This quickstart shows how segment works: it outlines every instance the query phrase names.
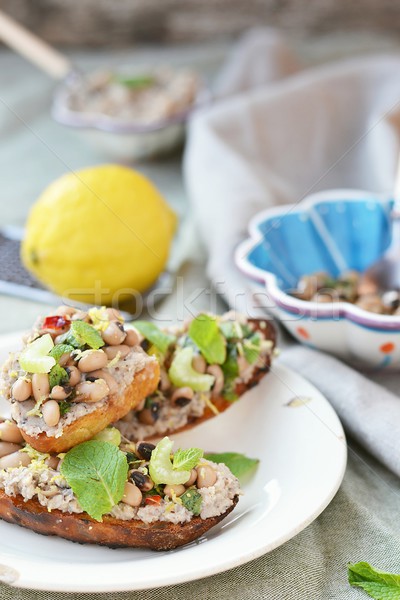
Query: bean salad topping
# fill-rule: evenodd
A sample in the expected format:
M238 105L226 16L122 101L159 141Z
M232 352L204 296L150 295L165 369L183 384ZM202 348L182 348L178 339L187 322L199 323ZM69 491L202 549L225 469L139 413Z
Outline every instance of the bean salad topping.
M26 413L41 417L47 426L54 428L75 403L83 402L92 403L101 401L118 389L117 383L109 370L130 353L133 347L138 347L141 337L135 329L125 327L121 314L116 309L92 308L86 312L67 306L60 306L52 314L39 319L26 341L26 345L18 357L15 370L9 373L10 381L10 401L15 402L35 402L34 408Z

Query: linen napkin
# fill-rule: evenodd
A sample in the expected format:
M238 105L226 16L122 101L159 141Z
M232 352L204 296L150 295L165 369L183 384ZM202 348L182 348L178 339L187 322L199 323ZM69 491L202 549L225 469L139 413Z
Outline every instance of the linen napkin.
M234 247L246 236L249 219L261 209L275 204L296 203L312 192L335 187L363 189L380 193L390 193L393 188L399 146L400 102L400 55L373 56L348 60L316 68L301 69L280 36L269 30L258 30L247 35L222 73L218 85L220 100L213 106L194 117L190 124L184 167L186 185L202 238L209 252L208 274L218 290L233 308L259 315L254 299L255 285L240 274L233 262ZM400 477L400 461L397 442L400 432L400 401L397 396L331 357L299 346L282 354L282 361L306 376L327 396L337 411L348 433Z

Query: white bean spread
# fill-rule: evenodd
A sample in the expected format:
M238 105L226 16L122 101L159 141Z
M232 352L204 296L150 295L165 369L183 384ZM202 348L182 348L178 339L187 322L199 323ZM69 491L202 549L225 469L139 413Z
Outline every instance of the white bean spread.
M154 362L155 358L147 355L139 344L142 337L133 329L126 330L120 313L114 309L94 308L84 312L71 307L61 306L52 314L38 320L33 329L25 339L24 349L11 355L3 368L2 379L2 392L12 405L12 417L26 434L32 436L45 432L48 437L61 437L65 427L80 418L100 408L108 402L111 395L115 393L121 394L132 382L136 373L144 369L149 362Z

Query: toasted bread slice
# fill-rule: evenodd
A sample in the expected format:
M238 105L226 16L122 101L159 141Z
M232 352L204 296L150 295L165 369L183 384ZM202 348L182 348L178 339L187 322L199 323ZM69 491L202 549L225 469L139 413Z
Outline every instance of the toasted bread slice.
M107 402L103 404L97 409L77 419L64 428L61 437L50 437L44 432L34 436L28 435L24 429L20 428L21 433L26 442L40 452L57 454L66 451L80 443L92 438L96 434L104 429L111 423L121 418L130 410L135 408L147 395L152 393L157 387L160 369L156 360L148 361L144 368L135 375L131 383L126 387L122 393L117 392L109 396Z
M1 385L4 396L11 404L11 414L27 443L40 452L51 453L61 453L82 442L89 439L134 408L148 395L156 390L159 378L160 369L155 356L148 356L140 346L140 335L133 330L126 329L121 315L113 309L94 307L84 312L62 305L54 313L38 319L30 333L23 337L21 350L10 355L2 370Z
M176 524L159 521L149 524L136 520L124 521L107 515L103 517L103 522L97 522L85 513L79 514L69 514L56 510L50 512L35 499L24 501L22 496L9 497L0 489L0 518L8 522L20 525L41 534L57 536L76 542L102 545L114 548L146 548L154 550L170 550L196 540L221 521L233 510L238 501L238 495L233 498L231 506L221 515L204 519L195 516L188 523Z
M141 439L154 439L164 435L171 435L194 427L213 417L217 416L232 406L234 402L221 394L203 393L201 398L206 398L206 402L201 406L198 398L194 408L191 404L181 407L173 406L171 399L171 389L163 394L159 390L154 402L159 403L162 397L160 417L153 425L141 425L140 411L134 409L115 425L125 437L133 441ZM238 400L249 390L257 385L270 369L273 352L276 345L276 330L272 322L261 319L248 319L247 322L252 324L253 331L262 333L264 339L270 341L270 347L250 369L245 378L238 377L232 391ZM175 425L170 426L171 422Z

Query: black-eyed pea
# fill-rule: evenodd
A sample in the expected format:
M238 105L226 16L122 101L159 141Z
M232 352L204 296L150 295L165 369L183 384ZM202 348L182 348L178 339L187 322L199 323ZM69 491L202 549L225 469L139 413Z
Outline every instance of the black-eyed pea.
M178 497L182 495L186 490L185 486L181 484L177 484L179 485L166 485L164 488L164 494L166 497L173 498L174 496Z
M73 307L65 305L60 305L55 311L55 315L65 316L69 316L70 317L76 313L77 309Z
M81 371L76 367L72 365L71 365L66 368L67 373L69 377L69 385L72 386L76 386L81 380Z
M48 400L43 404L41 408L43 419L47 426L52 427L56 426L59 422L60 418L60 408L58 402L55 400Z
M80 310L78 310L72 315L71 320L74 321L79 320L87 322L89 321L89 316L87 312Z
M7 455L0 458L0 469L14 468L22 466L27 466L30 464L31 460L27 452L17 451Z
M126 335L123 325L120 321L111 321L105 330L101 334L103 339L105 343L111 346L121 345L125 341Z
M99 369L101 370L97 370L90 373L90 376L95 378L102 379L106 382L109 388L110 393L115 393L118 389L118 385L116 381L112 375L106 370L104 369Z
M217 396L222 392L224 385L224 375L222 370L219 365L211 365L207 367L207 373L215 377L215 380L212 389L212 396Z
M104 348L104 352L105 352L109 360L113 360L118 354L121 360L122 359L126 357L132 349L128 346L129 345L123 344L121 345L108 346Z
M78 368L81 372L86 373L100 369L106 366L108 362L108 358L106 353L102 350L90 350L86 351L78 363Z
M45 464L50 468L57 471L60 460L60 459L55 456L50 456L45 460Z
M198 354L193 357L192 362L192 367L197 371L200 373L204 374L205 373L207 368L207 364L204 358L201 354Z
M12 386L12 397L17 401L21 402L26 400L30 398L32 394L32 384L31 380L23 378L19 378Z
M124 494L121 501L124 503L129 505L133 507L139 507L142 501L142 493L137 486L132 483L126 482L124 490Z
M137 417L140 423L147 425L153 425L157 421L159 417L160 405L158 402L152 402L150 406L146 407L137 413Z
M124 342L127 345L131 347L135 346L140 344L141 338L140 334L138 333L136 329L132 328L128 328L126 332L126 336Z
M65 367L68 363L71 357L70 352L66 352L68 353L65 353L60 357L59 362L58 360L60 366Z
M191 486L196 482L198 474L196 469L192 469L188 480L185 484L186 487L190 487Z
M181 408L189 404L192 400L194 396L193 390L190 387L186 386L185 387L177 388L173 393L171 397L171 403L175 406Z
M147 461L150 461L152 454L156 446L153 444L149 442L143 441L138 441L136 444L136 454L141 458Z
M106 382L102 379L97 379L94 381L84 381L80 383L76 386L76 391L75 402L97 402L103 399L108 395L110 391L108 386Z
M22 448L19 444L9 442L1 441L0 444L0 458L8 455L18 451Z
M65 400L71 393L72 389L58 385L53 387L50 393L50 398L59 401Z
M124 320L119 310L111 307L110 308L106 308L105 312L109 320L116 320L121 322L125 321Z
M143 492L147 492L154 488L154 484L150 477L144 474L138 470L131 470L129 477L132 483L133 483Z
M10 421L5 421L0 423L0 440L4 442L9 442L18 444L23 442L24 440L21 434L19 429L16 424Z
M207 465L201 465L196 468L197 472L197 480L196 482L197 488L210 487L214 485L217 479L217 474L215 470L211 466Z
M49 377L47 373L36 373L32 375L32 391L35 401L38 402L49 396L50 390Z
M160 372L160 374L159 389L164 392L168 391L171 387L171 382L165 369L161 367Z

